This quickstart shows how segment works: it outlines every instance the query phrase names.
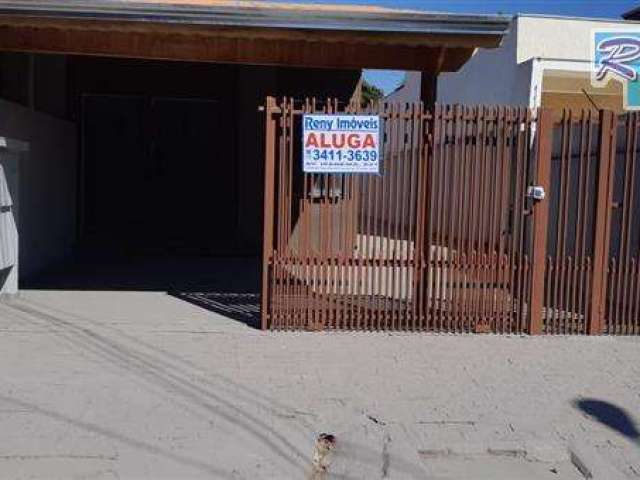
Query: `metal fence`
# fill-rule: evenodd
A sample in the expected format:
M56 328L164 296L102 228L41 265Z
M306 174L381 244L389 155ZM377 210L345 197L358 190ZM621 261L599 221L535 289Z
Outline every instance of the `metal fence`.
M640 127L640 114L634 112L613 120L609 127L612 133L610 150L612 154L608 158L609 182L606 200L607 214L604 236L609 253L605 260L606 287L606 301L600 328L606 334L640 334L640 328L640 175L638 157L638 135Z
M561 120L550 133L552 138L551 162L549 166L550 186L547 201L549 216L547 226L547 242L544 283L544 333L583 334L589 331L588 320L591 312L594 289L592 282L594 270L594 244L596 194L598 190L600 129L599 116L589 111L575 115L571 112L564 112Z
M525 108L442 106L426 110L421 104L361 106L313 99L302 101L266 99L264 242L262 301L262 327L275 329L406 330L446 332L547 333L635 333L639 330L640 222L633 214L640 178L636 161L638 117L635 113L619 119L609 112L565 112L559 124L550 110L535 112ZM376 113L384 120L382 175L306 174L301 169L301 119L305 113ZM540 202L528 197L529 186L544 186L548 197Z

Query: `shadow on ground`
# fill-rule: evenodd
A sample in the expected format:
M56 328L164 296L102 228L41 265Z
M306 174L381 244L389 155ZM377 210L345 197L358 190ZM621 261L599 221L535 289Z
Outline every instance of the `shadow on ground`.
M148 257L95 257L81 256L66 264L25 282L21 287L27 289L50 290L105 291L150 291L165 292L174 297L257 329L260 323L260 264L257 258L166 257L162 258Z
M640 441L640 432L636 423L630 413L623 409L611 403L596 399L585 398L572 401L573 406L594 420L621 434L636 443Z

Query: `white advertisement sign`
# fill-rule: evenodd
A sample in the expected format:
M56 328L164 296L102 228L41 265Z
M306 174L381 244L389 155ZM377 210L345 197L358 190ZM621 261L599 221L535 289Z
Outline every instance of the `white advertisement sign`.
M344 173L379 174L381 170L381 150L380 146L381 126L381 118L376 115L322 115L309 114L303 116L303 171L309 173Z

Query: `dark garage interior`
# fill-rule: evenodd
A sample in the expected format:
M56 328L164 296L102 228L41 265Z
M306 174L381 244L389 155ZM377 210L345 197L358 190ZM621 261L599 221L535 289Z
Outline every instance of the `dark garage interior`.
M121 254L144 255L257 256L259 233L249 221L248 214L257 215L260 210L259 161L237 163L234 139L238 117L234 109L234 69L202 65L79 58L74 60L75 96L79 101L81 136L81 204L79 232L82 246L88 249L109 249ZM238 203L241 195L254 204L243 204L247 212L240 212ZM256 140L258 132L254 131L252 142L256 158L260 155ZM241 222L247 222L246 228L240 229Z
M85 250L137 256L159 255L221 257L259 257L261 248L263 115L258 109L266 95L293 91L288 85L296 77L308 90L299 94L350 97L359 79L359 72L338 72L250 67L214 64L152 61L73 56L70 60L70 82L80 133L79 206L79 245Z
M20 110L19 115L44 115L69 127L72 146L50 173L61 176L40 199L40 205L55 205L59 220L49 225L60 242L41 246L52 251L20 276L22 288L103 290L107 289L167 291L207 306L207 296L225 293L249 293L257 297L262 245L263 170L263 112L258 111L267 95L335 97L348 101L358 86L361 71L272 67L80 56L13 54L2 54L4 63L13 64L11 82L4 80L2 96L32 110L29 114ZM40 215L23 208L22 223L36 222ZM24 92L30 81L20 81L20 74L26 79L33 75L31 92ZM59 134L51 148L61 149ZM34 187L25 183L21 196ZM35 151L50 162L49 153Z

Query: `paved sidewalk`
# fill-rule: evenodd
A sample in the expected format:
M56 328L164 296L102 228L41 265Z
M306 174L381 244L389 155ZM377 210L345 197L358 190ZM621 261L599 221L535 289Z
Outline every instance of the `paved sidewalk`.
M263 333L162 293L27 291L18 299L0 304L0 478L23 479L309 479L315 439L320 432L334 433L338 441L326 479L485 479L584 478L569 460L571 450L590 468L623 478L640 478L640 434L635 423L640 417L640 340L624 338L550 338L354 333Z

